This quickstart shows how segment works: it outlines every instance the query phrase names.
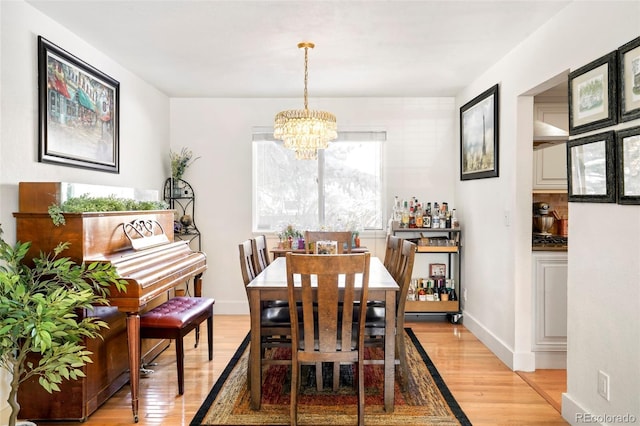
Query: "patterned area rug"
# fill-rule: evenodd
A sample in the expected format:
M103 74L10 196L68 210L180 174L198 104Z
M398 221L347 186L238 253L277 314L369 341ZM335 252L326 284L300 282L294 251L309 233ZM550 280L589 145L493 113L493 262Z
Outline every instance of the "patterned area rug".
M403 391L396 380L394 413L385 413L383 405L383 382L384 374L382 365L365 365L365 424L386 426L401 425L472 425L453 397L428 356L411 330L407 327L405 334L409 371L409 383ZM190 426L219 425L289 425L290 372L288 366L274 365L266 367L263 376L261 410L253 411L249 406L249 393L246 382L247 375L249 335L247 336L191 422ZM329 380L324 380L329 387L319 393L315 388L315 368L302 369L303 380L299 404L298 418L301 425L347 425L357 423L356 410L356 394L353 384L353 369L349 366L341 366L340 388L337 393L332 391ZM269 351L269 356L285 359L290 357L289 349L275 349ZM382 358L381 349L372 348L365 358ZM325 374L332 374L329 368Z

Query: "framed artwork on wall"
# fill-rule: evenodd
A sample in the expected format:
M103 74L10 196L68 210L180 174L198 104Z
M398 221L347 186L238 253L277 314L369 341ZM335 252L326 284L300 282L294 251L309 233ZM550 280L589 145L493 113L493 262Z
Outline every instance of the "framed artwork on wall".
M39 161L43 162L115 173L119 173L119 82L72 55L39 35L38 41L39 127Z
M635 127L616 132L617 164L617 181L618 203L623 204L640 204L640 126Z
M495 85L478 96L460 108L460 180L466 180L495 177L499 177L499 90L499 86Z
M620 120L623 122L640 118L640 37L639 37L622 46L618 49L618 53L619 62L618 66L619 70L619 84L620 88L619 101Z
M429 276L432 277L442 277L446 276L446 264L440 263L430 263L429 266Z
M568 141L567 146L568 202L594 202L611 203L616 202L615 156L614 143L615 136L613 130Z
M569 73L568 81L569 85L568 91L569 105L569 135L574 135L610 126L617 123L617 51L614 51L576 70Z

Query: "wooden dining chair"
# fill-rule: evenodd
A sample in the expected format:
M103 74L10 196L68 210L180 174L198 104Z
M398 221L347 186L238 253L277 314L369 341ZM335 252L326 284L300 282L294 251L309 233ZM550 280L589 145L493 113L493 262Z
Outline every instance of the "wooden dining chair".
M291 361L284 360L281 362L274 361L268 362L264 357L264 353L267 348L272 347L290 346L291 326L288 301L264 301L262 307L260 335L261 333L261 357L264 363L282 363L287 364ZM245 288L258 275L257 271L255 255L252 240L246 240L239 244L239 252L241 271Z
M398 264L396 274L394 278L399 287L399 291L396 293L395 348L396 357L395 362L399 367L400 382L403 387L407 385L408 373L406 358L406 348L404 336L404 325L406 300L412 274L416 250L416 244L403 239L400 253L398 259ZM369 305L367 307L365 330L366 339L364 345L376 346L380 346L384 345L385 326L385 307L377 305ZM385 360L373 359L367 359L364 364L381 364Z
M266 237L265 235L261 235L256 237L252 240L254 257L255 256L257 273L259 273L263 270L270 264L270 260L268 250Z
M353 237L352 232L348 231L305 231L305 243L306 253L313 253L313 248L316 242L321 241L337 241L338 245L338 253L340 254L352 252L352 241Z
M297 425L298 401L298 393L300 385L300 369L302 364L309 364L317 366L323 362L334 363L333 389L337 390L339 382L339 367L341 363L355 363L358 400L357 409L359 425L364 425L364 337L365 311L360 311L358 318L354 320L353 315L356 299L362 307L366 304L368 291L370 253L338 255L323 255L287 253L287 280L290 311L292 322L292 361L290 414L292 425ZM356 298L356 274L362 275L359 297ZM303 310L300 315L295 308L299 301ZM299 277L300 286L295 285L296 277ZM315 380L322 382L322 374Z

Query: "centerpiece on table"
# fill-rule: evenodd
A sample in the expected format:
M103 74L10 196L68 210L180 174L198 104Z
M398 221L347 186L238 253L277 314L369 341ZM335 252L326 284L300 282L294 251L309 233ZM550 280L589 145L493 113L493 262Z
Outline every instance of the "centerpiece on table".
M284 227L282 231L278 234L279 240L278 248L283 249L304 249L305 247L304 234L293 225L289 224Z

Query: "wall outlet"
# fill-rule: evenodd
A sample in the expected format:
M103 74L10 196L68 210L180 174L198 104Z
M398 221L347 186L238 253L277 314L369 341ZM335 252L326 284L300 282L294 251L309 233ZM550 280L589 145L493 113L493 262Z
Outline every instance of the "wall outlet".
M609 401L609 375L600 370L598 372L598 379L597 388L598 394L606 400Z

